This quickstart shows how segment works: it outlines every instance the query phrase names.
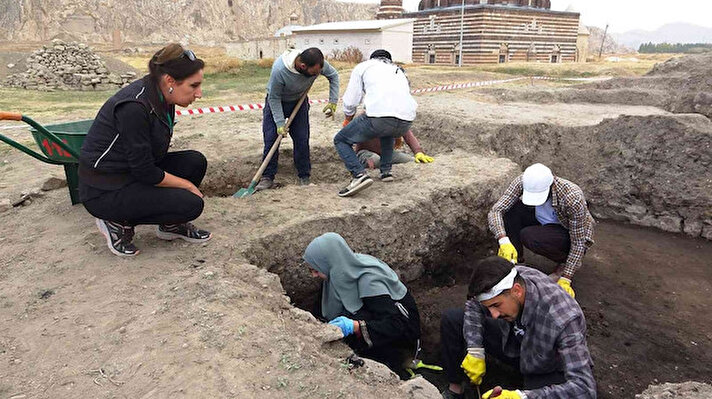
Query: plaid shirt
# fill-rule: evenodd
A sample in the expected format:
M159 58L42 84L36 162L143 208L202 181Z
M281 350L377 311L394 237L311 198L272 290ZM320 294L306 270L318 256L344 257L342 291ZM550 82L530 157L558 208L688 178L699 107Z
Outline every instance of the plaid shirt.
M583 192L578 185L559 177L554 177L551 191L552 205L562 226L569 230L571 246L562 274L570 279L580 267L586 250L593 244L593 226L595 222L587 207ZM504 223L503 216L521 197L523 193L522 177L521 175L512 182L503 195L494 205L488 215L489 227L497 239L507 235Z
M564 373L566 382L533 390L524 390L527 399L550 398L566 399L585 398L596 398L596 385L592 371L593 363L588 350L585 337L586 327L584 315L577 302L572 298L546 275L534 269L523 266L516 266L517 273L526 281L525 301L520 317L519 324L523 327L524 335L521 339L521 345L511 342L510 331L514 324L498 319L496 324L502 337L503 352L506 356L520 359L520 372L524 375L545 374L559 371ZM485 308L475 299L466 301L463 332L469 348L483 348L483 319L485 315Z

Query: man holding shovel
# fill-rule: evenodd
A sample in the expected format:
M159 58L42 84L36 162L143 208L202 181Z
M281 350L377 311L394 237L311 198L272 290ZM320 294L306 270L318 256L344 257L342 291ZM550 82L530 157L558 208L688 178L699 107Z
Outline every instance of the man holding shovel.
M321 51L317 48L309 48L303 51L295 50L288 50L284 53L274 62L267 88L267 95L263 112L263 132L264 144L263 159L267 156L278 135L291 136L294 144L293 154L294 162L298 175L298 181L300 185L308 185L311 171L309 142L310 132L308 111L309 107L308 100L303 102L287 128L285 116L291 114L303 93L307 91L320 74L325 76L329 82L329 103L324 107L323 112L330 116L334 114L338 100L339 86L338 72L325 60ZM262 190L271 188L278 168L278 150L270 160L261 179L257 185L255 190Z
M443 393L443 399L458 399L463 397L463 381L466 377L479 388L486 371L486 359L495 359L500 366L508 368L522 380L523 384L503 390L499 387L485 393L481 398L520 399L596 399L596 385L592 372L592 361L586 343L586 325L583 313L577 302L546 275L527 266L514 266L502 257L492 256L479 261L474 268L468 290L468 298L464 309L450 309L443 312L441 319L441 340L443 364L450 385Z

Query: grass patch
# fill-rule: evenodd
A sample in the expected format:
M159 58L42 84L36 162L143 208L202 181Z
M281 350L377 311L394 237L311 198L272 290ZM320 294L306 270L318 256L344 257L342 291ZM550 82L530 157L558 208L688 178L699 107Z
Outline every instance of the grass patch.
M0 88L0 110L21 113L39 121L46 118L66 120L69 113L72 119L89 118L94 117L97 111L106 100L113 95L115 91L67 91L45 92L40 91L6 88Z

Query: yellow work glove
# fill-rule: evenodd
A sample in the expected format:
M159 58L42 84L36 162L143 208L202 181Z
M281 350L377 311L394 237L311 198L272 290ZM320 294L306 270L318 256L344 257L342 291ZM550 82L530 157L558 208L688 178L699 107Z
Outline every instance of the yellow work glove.
M561 277L557 282L558 285L562 288L573 298L575 298L575 293L571 286L571 280L567 278Z
M508 237L504 237L499 240L500 247L497 255L511 262L516 264L518 255L516 248L511 243Z
M481 398L486 399L495 398L500 399L521 399L522 397L521 392L517 390L516 391L504 390L495 388L495 389L490 390L483 394ZM496 390L501 393L497 395L492 393Z
M277 134L281 135L286 138L289 133L288 126L287 128L286 125L277 128Z
M329 117L333 117L336 111L337 107L338 106L334 103L328 103L323 109L323 111L326 115L327 119Z
M480 385L485 374L486 370L486 365L484 355L484 348L469 348L468 353L461 364L461 367L472 383L476 385Z
M415 162L418 163L432 163L434 160L434 158L427 155L422 152L419 152L415 154Z

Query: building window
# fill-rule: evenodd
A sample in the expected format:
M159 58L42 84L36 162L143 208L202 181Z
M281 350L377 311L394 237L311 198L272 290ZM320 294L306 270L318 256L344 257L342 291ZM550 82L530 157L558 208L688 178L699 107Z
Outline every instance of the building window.
M506 54L499 54L499 58L498 62L501 63L506 63Z
M460 63L460 57L459 53L456 53L455 56L455 65L459 65Z
M558 55L551 55L551 63L558 63Z
M433 53L429 54L428 55L428 63L431 64L435 64L436 60L436 55Z

